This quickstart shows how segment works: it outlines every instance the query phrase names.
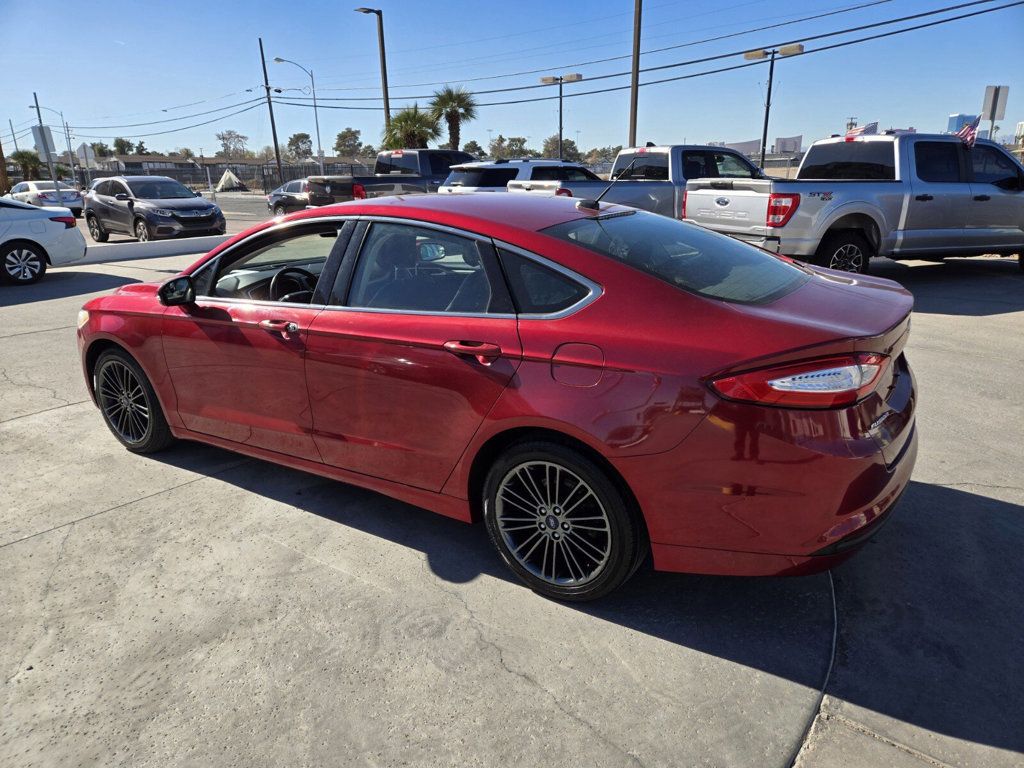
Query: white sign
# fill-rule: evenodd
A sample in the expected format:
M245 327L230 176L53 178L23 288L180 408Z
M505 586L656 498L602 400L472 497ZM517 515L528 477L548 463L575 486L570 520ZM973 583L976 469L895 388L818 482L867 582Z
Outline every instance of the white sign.
M1005 115L1005 110L1009 87L1004 85L1002 86L990 86L986 86L984 101L981 116L983 120L990 121L995 121L1004 119Z
M57 160L57 155L52 135L49 127L35 125L31 128L36 150L44 162L51 159Z

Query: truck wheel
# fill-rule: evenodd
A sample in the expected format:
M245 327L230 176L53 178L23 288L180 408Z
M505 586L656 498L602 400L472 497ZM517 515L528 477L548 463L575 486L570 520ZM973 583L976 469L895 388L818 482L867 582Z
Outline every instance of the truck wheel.
M873 254L873 250L864 236L856 230L841 230L826 236L820 245L812 263L834 270L865 274L868 270L869 259Z

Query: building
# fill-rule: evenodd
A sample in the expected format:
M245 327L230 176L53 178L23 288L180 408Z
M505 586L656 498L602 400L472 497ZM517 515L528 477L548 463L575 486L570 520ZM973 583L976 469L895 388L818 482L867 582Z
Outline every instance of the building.
M947 133L957 133L966 125L971 123L978 118L979 115L959 113L954 114L950 114L948 118L947 129Z

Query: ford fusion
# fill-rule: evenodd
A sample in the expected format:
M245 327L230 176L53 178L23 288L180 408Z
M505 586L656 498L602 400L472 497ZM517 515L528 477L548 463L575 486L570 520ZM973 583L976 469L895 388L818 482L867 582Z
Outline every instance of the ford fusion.
M203 442L364 487L466 522L482 521L499 555L523 582L546 596L567 600L596 599L624 583L648 556L664 571L746 575L800 574L827 568L848 556L884 523L909 481L916 454L914 379L903 351L910 328L911 295L893 281L800 265L690 224L620 206L557 198L485 194L378 198L300 212L240 234L163 284L133 284L87 303L80 314L78 340L89 390L111 432L130 451L151 454L179 439Z

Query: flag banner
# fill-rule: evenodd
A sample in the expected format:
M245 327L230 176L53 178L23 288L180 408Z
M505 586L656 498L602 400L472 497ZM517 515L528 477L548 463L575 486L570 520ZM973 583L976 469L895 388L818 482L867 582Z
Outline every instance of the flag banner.
M876 135L878 132L878 122L873 122L862 126L857 126L847 131L846 136Z
M981 119L980 116L975 118L972 122L962 127L955 135L960 138L967 148L973 147L976 141L978 128Z

